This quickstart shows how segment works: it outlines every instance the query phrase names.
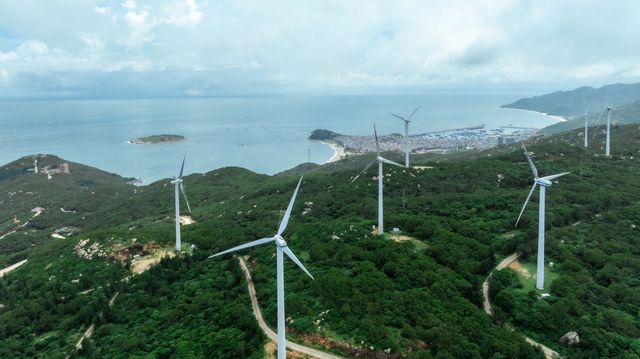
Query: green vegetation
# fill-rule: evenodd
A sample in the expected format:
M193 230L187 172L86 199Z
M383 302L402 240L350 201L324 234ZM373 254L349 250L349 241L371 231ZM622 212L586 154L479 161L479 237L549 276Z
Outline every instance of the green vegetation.
M376 218L377 183L374 169L351 185L350 180L373 155L357 156L322 166L306 166L274 177L231 167L185 177L196 224L183 227L183 240L197 246L195 252L164 260L147 272L131 276L131 257L117 258L115 249L150 246L173 243L173 188L163 181L142 187L127 186L123 179L93 169L94 183L88 190L78 165L71 164L71 174L52 177L27 173L28 158L0 167L0 201L12 201L10 206L2 206L2 226L16 215L28 218L34 205L46 208L36 220L0 241L3 261L15 260L10 248L17 247L21 258L28 256L29 262L0 281L0 347L0 357L63 357L68 354L84 357L197 357L262 358L264 340L253 317L244 279L232 255L207 261L206 256L231 246L273 234L301 171L306 173L286 236L291 247L317 279L313 281L287 260L285 266L290 338L299 337L317 346L326 338L342 344L333 349L346 356L382 355L386 349L399 358L539 358L543 356L502 323L506 322L571 358L634 358L640 355L640 240L637 231L640 224L640 151L637 126L616 126L612 132L615 156L609 160L601 155L602 128L596 128L591 148L583 149L579 130L529 141L528 147L534 154L541 174L572 171L547 192L547 259L554 262L548 298L540 301L536 290L529 290L512 270L506 269L492 275L491 296L497 313L495 322L482 311L481 285L500 257L519 250L523 263L535 261L537 230L536 195L515 232L512 227L531 183L531 172L518 146L506 146L481 152L455 153L456 157L419 155L413 161L424 169L387 168L385 179L386 228L398 227L412 239L399 242L371 234ZM274 247L265 246L245 251L266 321L275 327L276 301ZM109 255L80 258L73 247L85 239L98 244ZM571 348L556 344L560 335L576 330L582 341ZM93 323L96 331L78 354L72 348L84 330ZM51 239L50 231L63 225L78 229L67 239ZM7 195L18 190L39 193L40 197ZM59 196L47 188L67 189ZM77 211L65 214L60 207ZM395 160L401 154L385 154Z
M535 262L520 262L518 261L516 265L519 269L515 271L518 277L519 282L520 282L517 286L521 292L527 293L533 290L536 290L536 277L537 271ZM544 272L545 272L544 283L544 288L550 288L552 282L556 280L560 275L547 266L549 265L545 265Z
M184 136L171 134L164 134L160 135L156 135L140 137L134 139L129 142L136 144L157 144L172 143L185 141L186 139Z
M504 108L512 108L536 111L559 116L568 117L582 115L586 109L593 113L605 107L605 98L609 105L617 107L634 102L640 98L640 83L636 84L617 84L607 85L596 89L592 87L584 86L571 91L559 91L529 98L521 99L512 103L500 106Z
M309 137L310 140L320 140L318 141L327 140L331 140L335 138L335 137L342 136L339 134L328 130L322 129L317 129L313 131Z
M538 133L545 134L555 134L571 130L584 128L584 119L583 114L587 109L589 113L589 126L598 126L606 124L606 113L603 113L606 98L609 105L617 107L612 113L612 124L635 124L640 123L640 84L615 84L607 85L597 89L592 87L581 87L572 91L560 91L530 98L522 99L510 104L505 105L501 107L529 110L565 117L567 121L557 123L544 128Z

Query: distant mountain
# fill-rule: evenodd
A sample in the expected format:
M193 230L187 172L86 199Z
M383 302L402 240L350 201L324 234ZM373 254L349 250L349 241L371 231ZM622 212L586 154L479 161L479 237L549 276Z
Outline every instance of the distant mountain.
M607 85L599 88L595 88L587 86L581 87L571 91L559 91L539 96L521 99L512 103L501 106L503 108L511 108L535 111L557 116L569 118L582 115L587 108L592 113L598 113L605 105L605 97L610 105L617 107L628 104L640 99L640 83L635 84L617 84Z
M627 124L640 123L640 100L635 101L635 102L621 106L612 111L612 124ZM584 127L584 116L578 116L578 117L562 122L557 123L546 127L540 130L539 133L544 134L553 134ZM606 124L606 112L600 111L592 112L589 116L589 126L603 125Z
M583 115L586 109L590 113L589 122L590 126L605 124L606 120L605 114L601 114L605 105L605 97L608 104L618 108L612 112L612 123L627 124L640 122L640 83L636 84L619 84L607 85L599 88L587 87L581 87L571 91L559 91L539 96L522 99L512 103L501 106L503 108L510 108L528 110L564 117L567 121L554 124L542 129L539 133L546 134L557 133L583 127L584 123Z

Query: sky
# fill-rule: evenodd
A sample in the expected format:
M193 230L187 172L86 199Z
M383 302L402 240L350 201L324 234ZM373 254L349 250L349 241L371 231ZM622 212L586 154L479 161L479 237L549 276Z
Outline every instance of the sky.
M5 0L0 3L0 98L27 97L144 97L245 95L296 92L391 91L447 89L569 89L583 85L599 86L619 82L640 82L640 54L638 50L640 1L546 0L519 1L515 0L449 1L413 0L288 1L148 0L95 1L91 0Z

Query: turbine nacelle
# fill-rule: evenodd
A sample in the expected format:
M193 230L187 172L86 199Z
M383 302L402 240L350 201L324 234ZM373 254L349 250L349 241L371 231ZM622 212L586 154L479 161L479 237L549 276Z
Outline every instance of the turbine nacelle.
M174 185L177 185L182 183L183 182L182 178L180 178L174 177L174 178L170 183Z
M541 186L548 187L550 187L552 184L553 183L549 180L542 178L535 178L534 181L537 184Z
M283 237L279 235L277 235L273 237L276 244L277 245L280 247L287 247L287 243Z

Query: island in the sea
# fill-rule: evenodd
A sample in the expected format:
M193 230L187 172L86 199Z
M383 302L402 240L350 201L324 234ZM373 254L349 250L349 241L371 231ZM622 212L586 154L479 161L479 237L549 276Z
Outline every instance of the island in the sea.
M130 140L129 139L129 143L136 144L158 144L175 143L185 141L186 139L184 136L172 134L162 134L160 135L156 135L140 137Z

